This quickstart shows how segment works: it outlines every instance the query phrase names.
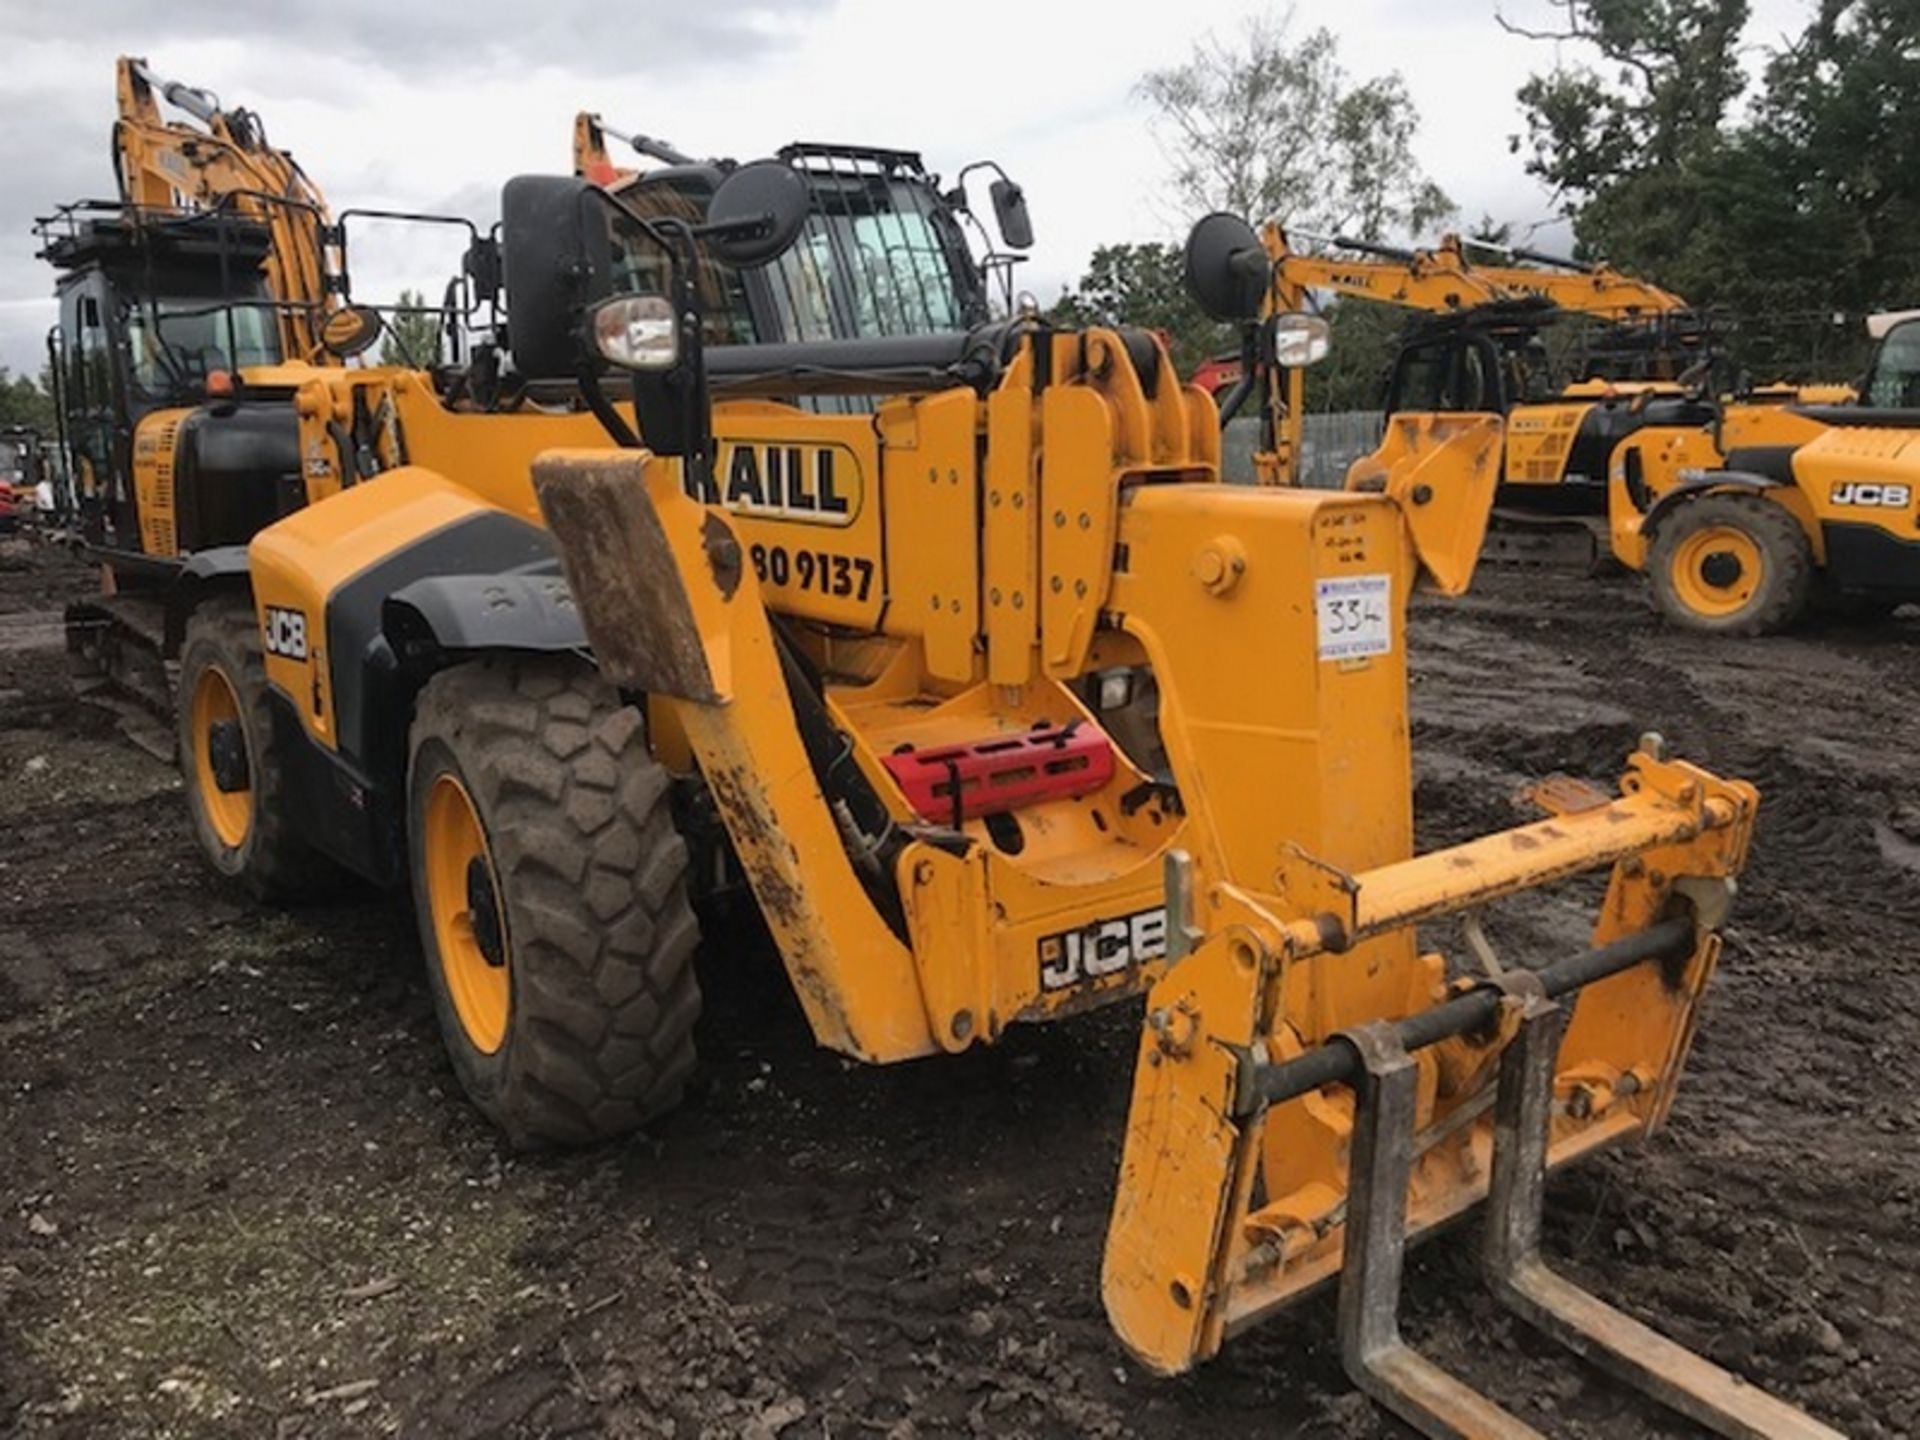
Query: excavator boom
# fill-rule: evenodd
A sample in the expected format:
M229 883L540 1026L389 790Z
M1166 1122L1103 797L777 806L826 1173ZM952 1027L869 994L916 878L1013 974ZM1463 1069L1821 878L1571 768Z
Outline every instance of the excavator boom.
M340 300L327 286L330 220L324 196L288 152L273 148L257 115L245 109L226 110L212 92L159 77L143 59L122 56L117 64L118 113L113 132L113 151L121 202L133 216L159 217L215 212L259 221L272 238L264 263L268 292L278 312L284 358L336 364L319 343L321 327ZM165 118L159 105L162 98L200 123Z

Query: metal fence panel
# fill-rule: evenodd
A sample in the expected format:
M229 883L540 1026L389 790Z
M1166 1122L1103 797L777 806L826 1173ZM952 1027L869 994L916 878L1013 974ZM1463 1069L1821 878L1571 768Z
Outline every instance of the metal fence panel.
M1384 413L1379 411L1353 411L1306 415L1298 481L1303 487L1339 489L1352 461L1377 449L1384 431ZM1251 483L1253 476L1252 458L1260 426L1256 417L1244 416L1229 422L1222 437L1222 476L1231 483Z

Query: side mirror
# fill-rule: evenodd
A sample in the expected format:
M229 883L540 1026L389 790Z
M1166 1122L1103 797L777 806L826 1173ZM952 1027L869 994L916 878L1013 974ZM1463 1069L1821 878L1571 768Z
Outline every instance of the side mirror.
M503 188L501 233L503 280L507 296L509 345L516 369L530 379L568 379L576 373L580 354L581 320L585 311L611 293L614 249L605 193L578 177L520 176L510 179Z
M989 189L998 228L1004 243L1012 249L1023 250L1030 248L1034 242L1033 230L1023 188L1004 175L991 182Z
M462 268L471 286L474 299L481 303L498 302L501 290L501 257L498 242L490 236L480 236L475 239L463 257Z
M1200 220L1191 231L1185 249L1185 277L1188 290L1201 309L1213 319L1231 323L1257 319L1271 283L1271 266L1255 231L1243 218L1218 211Z
M378 311L369 306L350 306L336 311L329 315L322 325L319 338L322 349L336 358L346 359L365 352L376 342L382 333L383 321Z
M1318 363L1328 355L1331 345L1330 325L1323 317L1295 313L1279 315L1274 319L1271 329L1274 364L1287 369L1305 368Z
M708 205L706 221L695 230L715 258L741 268L766 264L787 251L797 240L807 220L812 202L805 182L793 168L778 160L761 160L736 168L720 183Z

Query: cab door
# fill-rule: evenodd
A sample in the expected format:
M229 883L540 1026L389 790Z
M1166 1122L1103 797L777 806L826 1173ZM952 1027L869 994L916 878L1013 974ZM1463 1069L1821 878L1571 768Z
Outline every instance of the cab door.
M110 331L112 307L104 277L98 270L81 273L61 291L59 322L63 419L73 495L84 533L91 544L137 548L137 528L128 476L130 437L124 391Z

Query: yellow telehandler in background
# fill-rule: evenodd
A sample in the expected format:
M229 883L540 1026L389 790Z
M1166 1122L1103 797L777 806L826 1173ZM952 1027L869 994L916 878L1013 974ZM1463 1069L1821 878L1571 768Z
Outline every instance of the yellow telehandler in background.
M1386 395L1387 432L1379 448L1349 467L1348 486L1378 487L1389 470L1431 449L1436 415L1500 414L1506 427L1491 554L1536 559L1550 549L1587 564L1599 555L1587 522L1543 518L1605 516L1608 547L1621 566L1646 574L1655 606L1669 621L1730 636L1770 633L1796 621L1815 603L1861 619L1920 598L1920 409L1906 407L1920 392L1920 319L1896 312L1870 322L1877 346L1869 375L1857 386L1774 386L1729 397L1715 396L1702 326L1679 297L1601 267L1550 270L1470 263L1455 236L1432 251L1409 251L1343 240L1356 259L1296 251L1281 228L1269 224L1261 236L1269 264L1264 346L1316 290L1392 303L1422 313L1395 355ZM1539 330L1563 311L1582 308L1615 324L1610 343L1632 377L1603 376L1556 386L1549 377ZM1269 483L1290 483L1304 423L1302 371L1281 369L1259 403L1264 433L1254 468ZM1230 412L1250 393L1250 383L1225 399Z
M1789 626L1819 603L1855 618L1873 618L1920 598L1920 327L1920 315L1900 311L1869 319L1876 350L1852 404L1729 404L1705 429L1637 434L1615 454L1609 478L1609 522L1613 554L1626 568L1646 574L1655 606L1669 621L1702 631L1733 635L1767 634Z

